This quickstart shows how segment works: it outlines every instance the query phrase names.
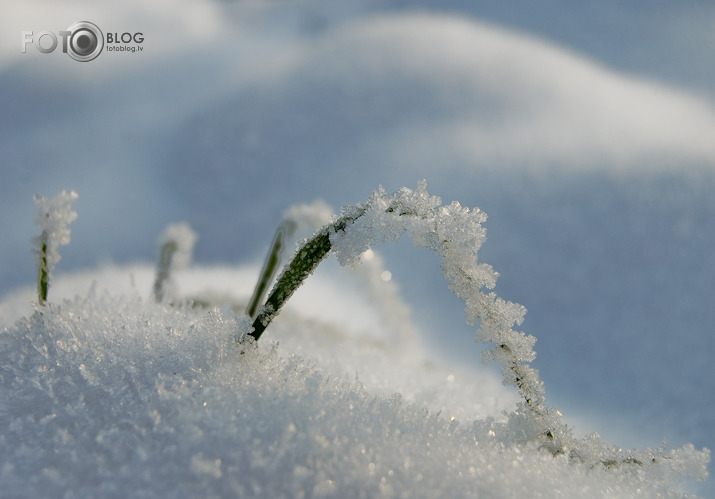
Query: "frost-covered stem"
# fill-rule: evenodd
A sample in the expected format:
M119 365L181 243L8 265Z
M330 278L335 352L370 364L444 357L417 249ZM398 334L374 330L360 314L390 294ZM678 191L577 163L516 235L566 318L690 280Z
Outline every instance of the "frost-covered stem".
M38 271L38 303L43 306L47 300L49 285L55 265L60 261L61 257L58 250L59 246L69 244L71 234L68 225L77 218L77 213L71 209L72 203L78 198L78 194L73 191L62 190L51 199L38 195L33 198L38 210L35 221L42 229L40 236L33 237L32 242L35 247Z
M162 245L158 264L156 277L153 288L154 295L157 302L161 302L163 300L165 293L165 283L170 279L170 271L173 257L177 249L177 245L175 241L168 241Z
M48 280L49 282L47 259L47 232L43 230L40 239L40 250L38 270L38 300L40 305L44 305L46 303L48 291Z
M467 321L470 325L481 321L477 336L480 341L495 344L495 348L486 352L486 358L496 360L501 364L505 383L515 386L523 397L522 410L534 416L534 436L539 435L554 452L561 452L568 437L555 413L546 406L543 394L544 390L537 371L529 366L535 355L532 347L536 339L512 328L522 322L526 309L520 305L503 300L492 293L483 293L482 288L493 289L498 275L489 265L477 263L477 251L486 237L481 224L487 217L483 212L462 207L457 201L444 207L438 197L428 196L426 182L421 181L415 191L404 188L391 195L380 189L371 196L365 205L358 205L344 209L343 217L319 230L298 252L279 278L266 303L253 322L253 338L258 339L285 302L330 251L334 252L341 265L359 264L360 254L375 242L398 239L406 231L415 246L429 248L440 257L443 271L451 290L467 304Z
M344 216L333 223L321 228L316 234L306 241L283 271L271 292L266 302L253 322L253 330L249 335L258 340L272 320L279 312L284 304L305 280L327 256L331 249L330 234L343 230L365 213L364 209L355 214Z
M576 441L570 429L563 423L561 413L545 404L544 387L537 370L529 366L536 356L533 348L536 338L513 328L522 323L526 309L521 305L501 299L493 292L484 293L483 289L493 289L498 275L491 266L477 262L477 252L486 237L481 224L487 216L477 208L470 210L455 202L444 206L439 198L428 194L425 181L420 181L415 191L404 188L390 195L380 188L372 194L366 203L344 208L342 217L321 229L301 247L278 279L267 301L253 322L252 339L258 339L285 302L328 254L333 252L341 265L355 265L373 243L399 239L405 232L416 247L427 247L440 257L442 269L451 291L465 302L467 324L474 325L478 322L477 340L495 345L484 353L484 360L496 360L501 366L505 384L515 386L523 399L510 420L518 424L518 438L538 442L542 448L556 455L563 454L576 461L610 468L673 460L669 468L683 467L684 459L697 459L696 477L707 476L705 465L709 458L707 451L694 454L690 449L683 449L679 454L658 452L626 453L604 447L595 436L583 442Z
M186 222L169 224L159 237L160 253L155 281L153 288L154 296L157 302L161 302L170 292L172 280L172 274L185 267L190 263L192 257L193 249L197 239L196 234Z
M513 330L513 326L521 323L526 309L520 305L502 300L493 293L484 294L482 288L493 288L498 274L489 266L477 263L477 252L485 237L481 224L487 216L478 210L470 210L455 202L448 206L441 206L440 198L428 196L425 182L421 182L415 192L405 188L391 195L380 189L371 196L365 205L357 205L343 210L344 215L335 222L322 228L302 246L278 280L265 304L254 321L251 336L257 340L285 302L332 249L341 264L355 264L359 262L359 255L373 243L379 240L396 239L407 231L414 245L431 248L441 259L443 271L451 290L467 303L467 323L472 324L481 321L478 337L481 341L494 343L496 348L487 352L487 357L498 361L502 366L505 382L518 388L524 400L523 408L533 414L541 424L538 433L552 441L548 444L555 448L560 447L561 436L557 419L553 417L544 401L543 386L536 371L527 364L536 356L532 349L535 338ZM362 217L349 231L345 229Z

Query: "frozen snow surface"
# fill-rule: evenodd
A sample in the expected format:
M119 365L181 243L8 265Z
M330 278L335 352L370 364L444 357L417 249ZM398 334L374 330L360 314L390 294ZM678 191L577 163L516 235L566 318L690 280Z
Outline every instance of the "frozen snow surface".
M352 332L340 322L316 321L294 310L285 320L276 320L269 333L277 340L287 339L288 347L267 341L237 346L236 339L247 332L249 320L225 308L195 309L156 303L136 288L149 289L153 271L148 265L129 268L103 268L94 272L91 286L85 274L70 275L56 287L66 294L72 287L81 295L39 308L0 333L0 423L0 478L4 497L489 497L681 497L676 481L681 474L699 476L704 472L703 456L690 446L678 451L654 452L663 465L609 462L615 451L593 440L592 456L606 464L583 463L542 449L538 442L524 438L524 426L506 417L514 402L488 375L459 371L421 349L420 345L388 330ZM217 272L205 268L183 277L185 292L216 282L214 273L242 283L231 287L234 302L241 303L250 271L224 268ZM361 306L357 314L344 307L342 320L378 314L374 306ZM303 356L292 353L290 344L304 346ZM127 291L113 297L106 287ZM342 294L351 299L350 287L343 284ZM318 276L318 284L330 287L331 283Z
M232 308L248 300L267 246L282 220L292 225L299 240L338 207L362 201L381 184L389 193L426 177L434 194L488 211L489 238L479 256L501 273L495 293L529 308L521 329L536 338L534 366L545 386L547 403L564 411L563 419L579 437L592 431L621 447L715 448L715 377L710 376L715 350L715 195L715 29L715 6L696 0L642 4L608 0L590 3L549 0L522 2L391 0L354 0L275 2L191 0L117 2L5 0L0 19L0 320L19 358L26 358L15 321L32 318L37 271L27 242L38 234L32 197L71 188L82 194L72 206L79 214L50 286L46 337L67 339L55 324L71 311L78 317L127 304L131 314L195 314L152 304L155 264L157 257L156 239L172 220L186 220L199 236L193 257L198 266L168 273L167 298L196 295L222 304L221 317L235 330ZM464 325L464 303L450 294L434 253L410 247L404 239L362 254L360 267L345 271L330 258L291 300L264 339L281 341L276 353L258 352L256 359L288 359L296 353L326 379L345 378L354 390L356 371L364 393L382 400L401 392L405 405L460 421L459 431L492 416L500 425L520 402L515 389L501 386L495 365L478 365L483 348L472 343L475 328ZM80 19L94 22L106 33L143 32L142 52L105 51L90 63L78 63L59 50L43 55L32 45L22 54L19 41L24 30L59 32ZM31 466L33 440L12 448L15 460L0 471L12 479L16 463ZM37 407L59 406L49 384L26 394L47 399ZM48 459L65 444L49 445L51 435L35 458ZM714 498L713 480L687 487ZM85 333L88 338L110 334L108 326ZM27 425L34 415L10 408ZM135 381L154 388L153 374ZM215 462L205 449L197 464ZM136 362L154 357L138 349ZM89 300L87 313L80 313L80 300ZM500 443L511 437L494 429ZM99 433L101 421L86 422ZM664 477L663 488L679 486Z

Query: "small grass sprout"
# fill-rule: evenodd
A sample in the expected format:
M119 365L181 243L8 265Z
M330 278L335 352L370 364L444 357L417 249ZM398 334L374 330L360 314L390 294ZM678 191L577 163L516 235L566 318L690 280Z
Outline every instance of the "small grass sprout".
M160 247L160 251L153 291L155 301L160 302L172 296L175 285L173 279L173 274L189 265L193 255L193 251L197 238L196 232L185 222L169 224L159 237L158 242Z
M40 195L33 196L38 211L35 221L42 230L40 235L32 239L33 244L37 259L38 275L37 285L38 291L38 301L40 305L44 305L47 299L50 282L54 268L61 258L58 249L60 245L68 245L71 233L68 225L77 218L77 213L70 208L79 196L75 191L62 190L50 199Z

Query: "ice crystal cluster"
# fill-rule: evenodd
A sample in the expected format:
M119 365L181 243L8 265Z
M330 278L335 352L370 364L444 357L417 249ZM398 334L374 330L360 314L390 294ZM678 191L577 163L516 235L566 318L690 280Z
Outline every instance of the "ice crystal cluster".
M291 306L267 331L288 346L306 346L299 356L268 340L235 342L251 333L251 318L218 307L194 308L140 296L136 284L151 290L151 268L143 268L103 271L91 287L60 303L51 303L16 321L8 322L9 307L0 306L0 479L3 497L556 497L681 497L680 480L705 477L709 453L692 448L627 451L603 443L596 435L576 440L555 410L547 408L537 372L530 367L535 339L512 329L522 321L525 309L484 291L495 286L497 275L491 267L477 261L477 251L485 238L483 213L454 203L445 206L420 183L416 190L403 189L391 195L380 189L363 204L343 209L342 215L315 235L343 264L358 265L360 258L375 259L370 246L408 234L415 245L429 248L439 256L450 289L467 303L467 321L479 324L478 339L494 344L487 357L502 363L505 383L517 386L522 402L508 414L493 410L457 419L432 408L429 398L443 400L456 371L434 359L425 360L401 335L390 337L391 322L379 321L386 311L366 308L356 301L339 307L342 320L331 328ZM408 388L405 395L361 383L361 376L390 379L396 371L405 381L438 387L420 398ZM348 317L378 317L376 338L350 332ZM236 288L245 289L246 273L220 269L191 274L196 282L202 274L225 277ZM482 379L456 393L449 403L472 396ZM117 294L122 278L133 284L130 290ZM365 362L366 373L352 363Z

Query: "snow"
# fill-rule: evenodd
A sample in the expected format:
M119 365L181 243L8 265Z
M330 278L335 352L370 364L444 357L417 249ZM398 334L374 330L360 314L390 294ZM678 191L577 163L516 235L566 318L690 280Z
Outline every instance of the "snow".
M115 296L133 295L130 274L143 294L152 288L154 265L133 265L156 259L155 237L173 220L187 220L201 237L196 246L197 267L183 271L213 289L217 302L237 286L236 272L252 288L267 245L290 205L322 199L333 208L363 200L380 184L391 191L425 177L434 193L489 212L489 241L479 255L501 273L496 293L530 308L521 329L537 338L534 365L548 390L547 398L579 436L595 430L607 441L625 447L715 446L712 364L715 314L711 301L715 271L713 113L713 8L691 0L644 9L609 0L595 6L550 0L538 0L519 7L485 2L330 2L263 4L251 2L124 2L112 6L75 0L58 5L46 2L5 2L0 20L0 98L3 160L0 164L0 318L6 326L33 313L35 272L27 241L34 236L32 195L71 188L80 193L70 246L64 248L50 293L50 303L87 295L91 282L109 280ZM325 337L345 339L361 333L365 344L383 345L379 327L390 317L389 307L377 304L370 283L386 271L412 308L404 344L421 344L455 382L419 392L421 378L405 381L402 362L380 361L368 354L354 360L324 354L315 360L331 376L358 371L367 391L384 397L399 391L410 402L436 399L448 389L470 403L434 402L433 412L448 408L461 421L512 411L516 397L498 410L473 408L488 395L462 396L468 379L500 380L493 367L477 365L481 348L470 343L474 330L464 325L464 303L449 294L433 254L399 242L380 247L381 273L361 274L370 262L363 256L350 306L338 300L348 280L338 277L335 289L321 286L335 269L330 259L291 300L294 304L275 323L295 317L332 326L318 328ZM20 30L59 30L80 19L91 20L107 31L144 31L146 39L142 56L107 52L91 63L80 64L61 54L19 53ZM317 346L285 335L278 352L306 357ZM215 459L204 453L193 460L193 468L216 471ZM713 495L711 479L699 489L705 498ZM178 292L199 292L180 279Z
M138 290L113 297L109 291L118 280L151 283L151 268L99 269L88 293L37 310L0 334L2 365L3 430L0 442L0 479L11 496L72 496L221 497L240 495L244 497L377 497L445 495L467 497L552 497L556 494L584 497L629 497L640 494L680 497L671 472L633 465L618 471L580 464L516 440L520 424L504 420L503 409L514 402L483 374L455 387L462 374L420 350L419 344L404 344L385 333L378 345L351 334L339 323L332 325L339 337L324 334L325 326L300 316L299 310L287 321L276 320L272 336L309 344L310 358L291 354L281 345L264 341L239 348L234 340L248 330L249 320L217 308L200 310L172 307L142 297ZM322 362L330 359L373 358L372 365L401 363L401 370L379 368L392 387L403 385L406 395L382 393L355 375ZM704 466L696 451L687 448L666 453L666 459L677 459L686 473L703 474ZM211 270L200 269L183 284L204 285L195 279ZM58 288L82 282L81 276L67 276ZM469 411L469 396L482 403L479 412ZM595 442L593 454L609 455ZM432 409L438 403L446 404L446 413ZM461 408L464 420L448 415ZM367 307L357 314L376 314ZM497 403L485 406L491 395Z

